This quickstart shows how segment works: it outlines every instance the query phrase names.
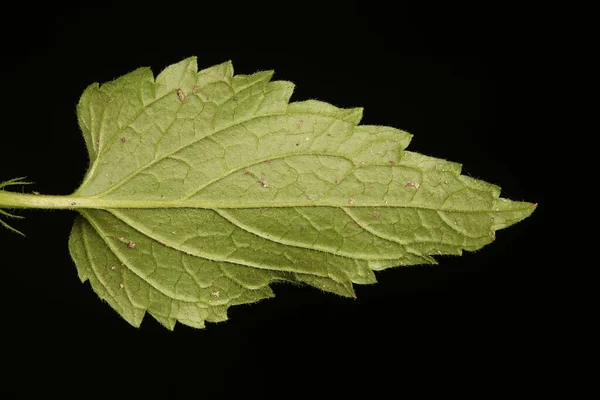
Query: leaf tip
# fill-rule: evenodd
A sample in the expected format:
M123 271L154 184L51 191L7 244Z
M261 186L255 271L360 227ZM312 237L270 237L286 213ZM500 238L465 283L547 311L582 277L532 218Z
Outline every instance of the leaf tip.
M507 228L531 216L536 209L537 209L538 203L536 203L513 201L503 198L499 198L494 207L493 218L494 222L493 229L494 231Z

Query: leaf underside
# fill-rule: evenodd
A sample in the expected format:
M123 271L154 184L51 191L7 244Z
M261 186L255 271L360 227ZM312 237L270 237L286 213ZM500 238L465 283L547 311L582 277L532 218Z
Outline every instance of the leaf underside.
M294 84L283 81L271 81L272 71L234 76L230 61L198 72L195 56L165 69L155 79L149 68L141 68L104 85L93 84L85 90L77 107L78 119L90 157L90 167L76 196L100 199L126 200L131 208L80 209L68 244L82 281L89 280L94 290L131 324L138 327L147 311L169 330L178 322L201 329L208 322L226 321L228 306L250 303L274 296L269 284L278 281L301 283L344 296L354 297L353 284L375 283L374 271L391 267L435 263L432 255L460 255L463 250L474 251L494 240L494 232L526 218L535 208L533 204L502 199L498 187L460 174L461 165L404 150L412 135L392 127L359 125L363 109L340 109L317 100L289 103Z

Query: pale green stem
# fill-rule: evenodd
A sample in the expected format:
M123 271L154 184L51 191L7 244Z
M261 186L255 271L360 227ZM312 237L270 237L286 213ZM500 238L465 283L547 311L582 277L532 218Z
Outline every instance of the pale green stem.
M11 209L24 209L28 208L41 209L74 209L80 201L85 200L89 203L89 199L80 198L68 196L51 196L28 194L17 193L5 191L0 191L0 208Z

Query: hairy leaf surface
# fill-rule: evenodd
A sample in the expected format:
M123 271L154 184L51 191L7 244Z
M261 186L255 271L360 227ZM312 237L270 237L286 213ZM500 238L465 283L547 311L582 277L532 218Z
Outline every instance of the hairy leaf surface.
M75 196L98 200L99 206L81 209L70 238L70 249L82 281L89 280L94 290L131 324L139 327L146 311L171 330L177 321L200 329L206 322L224 321L228 307L274 296L270 284L279 281L302 283L344 296L354 297L353 284L375 283L375 271L395 266L436 263L432 255L460 255L463 250L474 251L493 241L495 232L527 217L535 208L533 204L502 199L498 187L460 174L461 165L405 150L412 135L392 127L359 125L363 109L341 109L319 101L289 102L294 84L284 81L271 81L272 71L235 76L230 62L199 71L194 57L168 67L155 78L149 69L142 68L101 86L94 84L86 89L77 107L78 117L90 158L90 168Z

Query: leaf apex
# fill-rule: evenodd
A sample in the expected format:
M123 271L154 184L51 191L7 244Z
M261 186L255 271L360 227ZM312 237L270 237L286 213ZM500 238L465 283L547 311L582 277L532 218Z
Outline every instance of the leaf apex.
M498 198L494 205L494 211L493 215L494 221L492 228L494 231L507 228L529 217L537 209L538 203L523 202L517 201L513 201L503 198Z

